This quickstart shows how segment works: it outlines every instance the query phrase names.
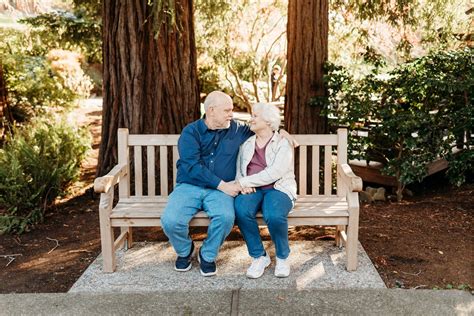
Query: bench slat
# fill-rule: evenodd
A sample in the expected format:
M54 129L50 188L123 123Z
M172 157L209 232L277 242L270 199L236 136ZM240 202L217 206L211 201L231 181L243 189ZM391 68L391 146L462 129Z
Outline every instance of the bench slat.
M303 134L298 135L294 134L296 135L292 135L300 145L314 145L321 146L330 145L337 146L337 135L335 134L329 134L307 135L301 135Z
M130 167L129 163L130 159L130 149L128 145L128 136L129 134L128 129L120 128L119 127L118 132L118 163L126 165L126 169L127 175L121 178L119 184L119 196L120 198L124 197L128 197L130 194Z
M349 217L347 202L339 202L335 204L326 203L314 204L305 203L303 204L296 204L293 210L289 215L288 218L305 217ZM111 213L111 218L160 218L167 203L118 203ZM195 215L196 218L207 217L206 213L201 211ZM259 212L256 217L262 217L261 213Z
M328 196L319 195L317 196L310 196L298 197L296 204L306 202L312 203L329 202L331 203L338 201L346 201L346 197L344 195L343 197L334 195ZM138 196L130 196L132 197L121 198L119 203L152 203L167 202L169 197L159 196L151 196L153 197L145 196L140 197Z
M318 195L319 193L319 178L320 158L320 147L318 146L312 146L312 173L311 171L312 179L312 195Z
M303 145L304 146L300 146L299 153L299 187L298 185L299 191L299 195L306 196L307 194L307 183L306 179L307 175L307 147Z
M325 160L324 175L324 195L329 196L327 195L331 195L332 179L332 147L327 145L325 147L325 155L324 162Z
M177 161L179 158L179 153L177 147L178 146L173 146L173 159L172 157L173 165L173 187L175 187L176 183L177 170L176 165Z
M347 164L347 129L338 129L337 134L338 138L337 159L337 163L338 165ZM339 173L337 173L337 182L336 180L337 188L337 195L341 196L346 194L345 186Z
M131 146L160 146L164 145L165 146L172 146L177 144L178 139L180 135L172 134L169 135L165 134L130 134L128 138L128 145Z
M162 146L160 145L171 146L176 145L180 135L174 134L130 134L128 137L128 146L146 146L150 145L155 146ZM320 146L331 145L336 146L338 143L337 134L326 134L310 135L296 134L292 135L300 145L316 145Z
M161 195L164 196L168 196L168 166L167 162L168 152L167 146L160 146L160 175Z
M317 225L329 225L333 226L342 225L348 225L348 217L299 217L297 218L289 218L288 222L289 226ZM141 227L154 227L161 226L161 221L157 218L111 218L111 225L114 227L130 226ZM195 218L190 222L190 226L209 226L210 222L208 218ZM265 226L265 223L262 218L257 218L258 225Z
M135 193L138 197L143 195L142 190L142 155L141 146L134 146L134 164L135 184Z
M148 191L148 196L155 196L155 147L153 146L147 146L147 178L148 188L147 193Z

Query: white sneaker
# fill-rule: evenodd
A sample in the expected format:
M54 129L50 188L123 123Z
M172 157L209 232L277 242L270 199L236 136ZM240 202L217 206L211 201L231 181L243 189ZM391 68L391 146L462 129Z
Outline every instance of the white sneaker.
M289 276L290 272L290 267L288 259L281 259L277 257L276 259L275 276L277 277L284 278Z
M260 256L259 258L254 258L252 259L252 263L251 265L247 270L246 276L249 278L255 279L260 277L264 274L265 268L269 266L271 262L270 257L267 255L264 256Z

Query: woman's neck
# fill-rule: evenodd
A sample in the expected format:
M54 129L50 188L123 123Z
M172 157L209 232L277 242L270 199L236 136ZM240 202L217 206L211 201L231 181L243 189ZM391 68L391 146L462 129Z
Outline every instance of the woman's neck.
M271 129L264 129L266 130L261 130L256 132L256 140L257 144L260 147L264 146L272 137L274 133Z

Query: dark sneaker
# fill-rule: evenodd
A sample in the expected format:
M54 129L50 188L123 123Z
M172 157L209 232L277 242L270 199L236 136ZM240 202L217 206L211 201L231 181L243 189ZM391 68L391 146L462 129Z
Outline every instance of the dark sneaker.
M198 260L200 264L200 271L201 275L206 276L211 276L216 275L217 271L216 264L215 262L209 262L204 260L201 255L201 253L199 250L198 259Z
M193 256L194 258L196 249L195 248L194 243L192 243L190 252L188 256L184 257L182 257L178 256L176 261L175 264L175 270L177 271L184 272L188 271L192 268L192 264L191 261Z

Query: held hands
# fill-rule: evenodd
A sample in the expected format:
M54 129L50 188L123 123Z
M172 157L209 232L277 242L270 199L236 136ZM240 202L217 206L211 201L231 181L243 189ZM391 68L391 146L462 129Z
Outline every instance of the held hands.
M242 188L238 182L227 182L221 181L218 186L217 189L233 197L237 196L241 190Z
M250 194L256 192L256 189L252 187L243 187L238 180L233 181L238 184L239 184L240 188L240 193L245 195L246 194Z
M248 188L242 188L241 191L242 194L250 194L256 192L255 188L250 187Z
M221 181L218 186L217 189L233 197L237 196L239 193L246 194L250 194L256 192L255 188L250 187L246 188L242 187L238 181L231 182L227 182Z

